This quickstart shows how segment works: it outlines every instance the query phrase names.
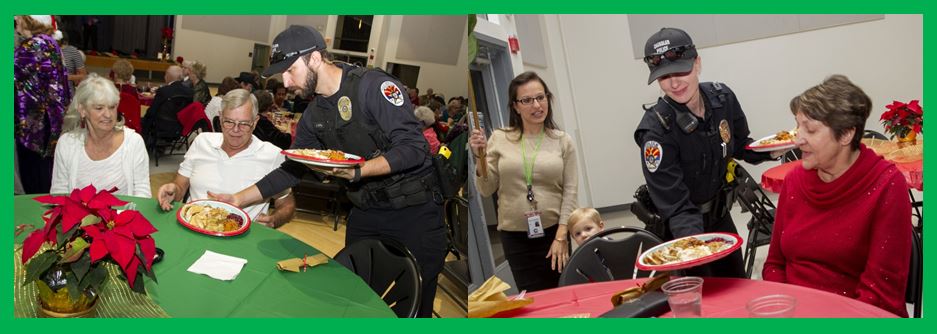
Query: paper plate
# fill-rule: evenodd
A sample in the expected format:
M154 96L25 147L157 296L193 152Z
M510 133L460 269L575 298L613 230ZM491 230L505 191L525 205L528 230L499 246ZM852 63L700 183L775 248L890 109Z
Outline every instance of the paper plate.
M296 153L294 149L287 150L281 151L287 158L304 164L315 166L333 168L350 168L365 162L365 160L359 156L345 152L345 160L322 159Z
M693 267L712 262L722 258L730 254L741 247L742 243L742 239L739 235L731 233L705 233L677 239L666 242L651 248L647 250L639 256L636 265L637 268L645 271L664 271L684 269ZM691 237L696 238L704 242L721 239L731 244L729 247L712 254L704 256L686 260L657 265L645 262L649 255L656 251L673 245L677 242Z
M177 212L177 219L180 224L189 229L199 233L215 236L227 237L239 235L245 232L249 229L251 222L250 217L241 209L227 203L213 200L195 200L185 204ZM237 215L241 217L244 223L237 230L226 232L219 232L206 230L191 224L182 217L182 210L186 205L195 204L212 207L221 208L229 212Z
M796 147L794 140L789 141L776 143L767 145L759 145L758 143L771 139L775 137L775 135L771 135L757 140L746 146L746 150L747 149L757 152L767 152L780 150L791 149Z

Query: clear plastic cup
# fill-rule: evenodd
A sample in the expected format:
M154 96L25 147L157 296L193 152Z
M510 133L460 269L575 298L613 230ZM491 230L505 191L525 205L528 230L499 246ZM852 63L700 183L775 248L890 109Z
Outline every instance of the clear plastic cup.
M667 296L671 311L675 318L688 318L701 317L701 304L703 279L699 277L679 277L671 280L663 284L661 289Z
M793 296L777 294L779 295L770 295L756 298L749 301L746 306L750 316L756 318L784 318L791 317L796 307L796 300Z

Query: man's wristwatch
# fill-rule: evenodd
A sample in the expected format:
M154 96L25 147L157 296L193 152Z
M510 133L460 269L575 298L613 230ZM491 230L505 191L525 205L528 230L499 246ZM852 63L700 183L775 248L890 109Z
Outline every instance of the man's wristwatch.
M351 182L357 182L360 180L361 176L361 167L360 165L356 165L354 169L354 175L352 179L351 178Z

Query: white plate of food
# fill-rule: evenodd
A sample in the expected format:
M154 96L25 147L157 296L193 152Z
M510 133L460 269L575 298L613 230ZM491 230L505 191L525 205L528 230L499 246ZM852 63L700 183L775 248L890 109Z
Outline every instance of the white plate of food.
M350 168L365 162L365 160L359 156L337 150L300 149L289 149L281 152L289 159L309 165L332 168Z
M197 200L184 204L177 212L177 219L181 225L194 231L208 235L228 237L242 234L248 230L251 222L250 218L243 210L228 203L212 200Z
M767 152L781 150L791 149L796 147L795 140L796 134L796 130L789 130L791 131L782 130L774 135L768 136L755 141L748 145L746 148L757 152Z
M739 235L731 233L705 233L672 240L648 249L638 257L636 268L647 271L663 271L684 269L712 262L727 256L741 247L742 240Z

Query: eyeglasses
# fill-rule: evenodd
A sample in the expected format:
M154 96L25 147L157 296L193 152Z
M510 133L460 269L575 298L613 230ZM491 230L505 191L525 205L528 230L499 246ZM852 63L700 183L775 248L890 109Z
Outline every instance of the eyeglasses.
M521 99L515 100L515 102L519 103L526 106L532 105L534 101L536 101L541 104L544 104L546 100L549 96L549 94L543 94L533 97L528 97Z
M253 121L236 121L228 119L222 119L222 127L226 129L232 129L236 126L243 131L249 130L253 124Z
M696 58L695 45L690 45L680 46L669 49L661 54L657 54L644 57L644 62L650 67L656 67L665 59L672 62L684 58Z
M318 48L315 46L309 48L301 50L285 53L278 51L274 52L271 56L270 63L272 64L280 62L294 56L307 53L315 50Z

